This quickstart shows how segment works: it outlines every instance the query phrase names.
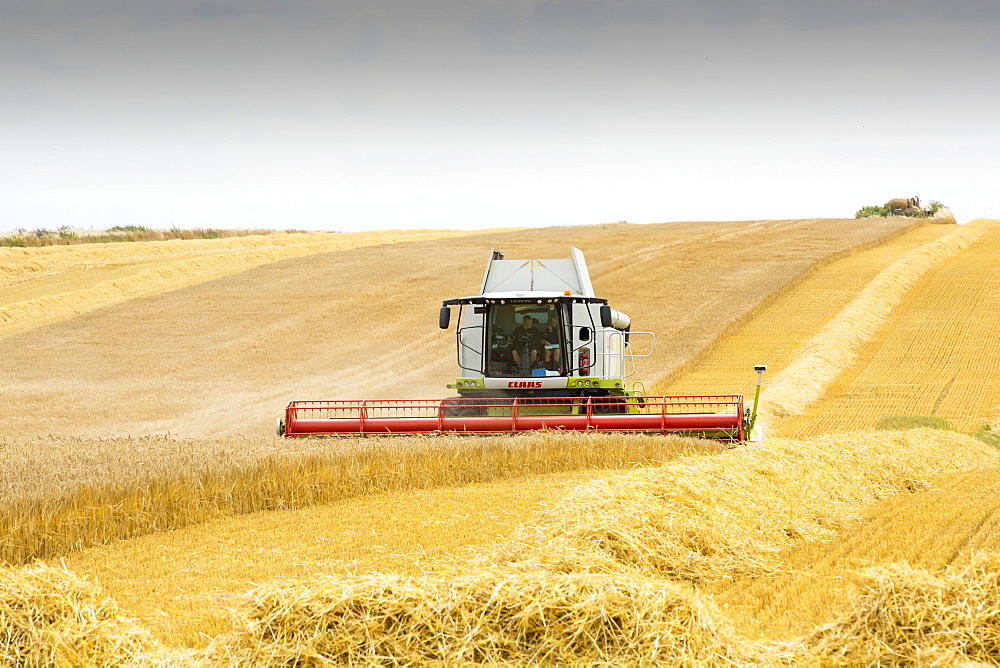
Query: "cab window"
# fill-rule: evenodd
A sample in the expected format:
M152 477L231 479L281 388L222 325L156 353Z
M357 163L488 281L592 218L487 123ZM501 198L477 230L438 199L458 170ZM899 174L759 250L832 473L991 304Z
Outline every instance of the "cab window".
M486 372L488 376L512 377L538 375L566 375L561 363L564 358L564 333L559 304L515 303L491 305L487 320L487 338L488 360ZM533 319L531 326L535 331L537 352L528 359L520 350L515 353L512 338L523 325L525 315Z

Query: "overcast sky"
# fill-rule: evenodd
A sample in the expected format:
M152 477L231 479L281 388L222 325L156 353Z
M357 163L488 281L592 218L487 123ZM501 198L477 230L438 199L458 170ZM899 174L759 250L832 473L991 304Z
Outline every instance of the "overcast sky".
M1000 3L993 0L695 0L684 2L585 0L410 0L338 2L295 0L0 0L0 229L113 226L250 227L345 230L427 227L453 228L849 216L862 206L913 194L950 205L960 220L1000 215Z

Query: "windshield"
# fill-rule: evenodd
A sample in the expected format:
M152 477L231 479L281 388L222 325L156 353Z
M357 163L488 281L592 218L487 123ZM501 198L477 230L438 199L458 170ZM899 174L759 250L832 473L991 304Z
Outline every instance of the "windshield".
M564 364L564 332L558 304L514 303L510 304L495 304L490 307L487 326L489 357L486 375L506 377L565 375Z

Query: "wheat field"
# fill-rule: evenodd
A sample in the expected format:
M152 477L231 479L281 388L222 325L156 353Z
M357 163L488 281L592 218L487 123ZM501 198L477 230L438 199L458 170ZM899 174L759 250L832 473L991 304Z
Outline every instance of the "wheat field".
M7 336L98 308L203 282L275 261L318 253L403 242L418 239L433 239L459 235L459 231L413 230L364 233L300 233L253 235L206 240L199 239L126 243L99 243L82 245L23 248L0 248L0 337Z
M477 292L488 250L496 246L514 257L566 257L572 243L584 248L595 287L643 328L656 332L662 342L642 370L646 383L686 362L725 328L818 261L905 229L912 221L883 219L874 223L837 220L760 221L748 223L677 223L650 226L614 225L486 233L420 241L408 241L311 254L274 261L193 285L111 304L38 329L0 338L7 392L0 396L0 438L58 435L96 437L159 434L196 438L270 435L276 418L291 399L370 398L443 398L456 373L453 335L437 329L437 312L442 300Z
M817 269L781 293L723 336L689 365L657 385L656 389L665 393L706 393L718 390L751 394L755 377L739 377L738 370L748 359L769 365L765 383L770 387L774 374L781 371L794 359L797 352L835 315L841 311L882 271L903 255L950 234L955 228L926 224L877 246L839 258Z
M925 428L908 432L863 433L767 443L589 479L566 495L562 490L582 479L543 480L547 493L518 503L533 486L503 484L466 493L416 495L424 510L414 517L411 497L383 496L367 515L359 506L301 511L298 517L272 517L234 527L216 525L71 555L59 568L39 572L36 566L4 572L10 595L44 609L55 625L63 614L75 621L58 626L59 637L81 656L103 656L113 649L117 660L238 665L402 661L665 663L676 665L824 665L846 656L847 663L920 662L942 653L953 660L995 658L1000 563L979 549L995 549L995 537L982 520L996 521L995 475L986 508L941 514L936 508L946 496L965 506L967 492L1000 465L997 449L965 436ZM428 543L431 559L418 541L441 535L434 523L450 516L449 533L469 524L450 515L458 508L496 513L495 500L506 499L523 514L532 500L548 501L519 528L489 544L445 558L434 557L442 546ZM282 555L285 544L313 560L292 574L233 597L233 569L246 562L253 577ZM976 525L969 542L956 537L929 556L913 545L911 566L890 566L901 553L891 547L917 534L927 547L937 542L933 530L959 533ZM45 623L11 614L9 641L29 645L46 631ZM333 535L327 548L296 545L295 525L310 521L316 537L363 528L373 537ZM191 648L163 630L165 619L186 609L199 623L186 630ZM137 624L129 613L170 600L158 623ZM376 521L375 516L405 514L409 541L376 535L405 520ZM100 616L93 622L73 611L82 605ZM108 590L95 589L87 574L109 582ZM88 634L76 624L93 624ZM231 604L235 613L218 614Z
M875 425L881 417L919 415L942 417L960 431L973 431L984 424L998 422L1000 361L993 352L1000 348L1000 335L995 324L1000 310L1000 225L981 222L984 233L973 246L939 263L910 290L877 335L864 346L857 361L844 370L820 401L782 427L789 434L815 433Z
M718 665L951 665L966 662L1000 663L999 454L994 447L959 433L929 429L857 432L890 415L939 415L964 432L999 416L991 314L995 314L1000 223L982 220L953 227L892 218L593 226L458 234L426 232L374 234L345 244L344 234L140 244L74 257L62 247L0 257L0 339L8 390L3 397L0 535L0 660L35 665L227 665L445 662ZM585 250L597 293L659 336L657 352L642 370L648 388L676 393L751 391L753 363L769 363L763 399L769 439L735 449L692 440L634 435L535 434L519 437L281 441L267 434L289 398L442 396L454 366L453 340L434 326L440 299L474 293L491 246L517 257L565 256L571 243Z
M738 358L751 351L757 361L769 364L763 395L763 424L785 435L798 436L873 427L884 417L916 415L938 416L955 421L955 427L969 432L995 415L997 378L993 368L994 333L990 317L967 317L970 310L983 309L984 314L995 313L1000 226L996 221L976 220L962 227L926 226L884 245L829 264L786 291L693 362L688 369L657 388L667 393L721 387L750 393L751 383L726 383L738 374ZM879 351L886 356L879 367L871 366ZM943 405L954 386L958 395L950 404Z

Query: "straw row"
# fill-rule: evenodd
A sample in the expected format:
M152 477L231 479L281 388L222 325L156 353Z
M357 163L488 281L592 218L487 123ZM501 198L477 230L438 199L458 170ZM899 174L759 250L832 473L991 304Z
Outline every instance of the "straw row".
M470 575L405 578L388 575L343 576L256 590L239 616L237 632L218 641L212 651L232 663L371 663L472 662L708 665L813 664L836 651L836 639L814 638L763 647L739 635L721 612L683 581L761 574L776 567L776 552L791 545L834 535L874 502L892 493L923 488L921 479L935 473L998 465L1000 453L962 435L926 429L908 432L861 434L772 443L615 476L610 482L584 485L501 548L465 566ZM864 638L870 629L854 628L855 635Z
M67 665L343 665L348 664L483 663L603 665L997 665L1000 661L1000 554L979 554L968 564L951 566L936 574L901 563L863 571L866 582L848 613L798 640L772 644L746 640L714 604L695 590L659 579L625 575L561 574L540 571L516 573L493 569L455 577L378 575L318 577L302 584L262 586L249 594L232 633L217 638L205 653L171 650L157 644L146 631L121 614L96 586L65 570L39 564L0 572L0 663L30 666Z
M792 665L997 661L1000 632L1000 557L982 557L969 567L932 575L899 566L869 574L872 585L861 594L854 612L798 641L767 646L743 638L723 613L686 581L751 575L775 569L777 550L836 533L875 501L895 492L922 488L927 475L1000 465L1000 454L976 440L953 433L924 429L774 442L616 476L609 484L586 484L500 550L450 571L410 578L393 575L336 576L263 587L250 594L231 634L217 638L203 659L230 665L288 664L541 663L671 665ZM0 637L7 637L7 656L29 665L52 663L143 663L166 655L90 587L66 571L31 566L0 576Z
M1000 381L1000 335L990 315L1000 310L1000 292L994 288L1000 279L1000 265L996 260L1000 251L1000 224L994 223L988 233L975 245L939 263L907 296L860 354L856 361L835 380L825 395L808 407L802 415L783 420L779 430L787 436L839 431L875 425L886 416L933 416L947 420L956 431L973 432L993 420Z
M836 316L809 340L795 359L770 382L766 396L764 420L800 414L808 405L822 396L828 386L842 370L853 364L861 347L872 338L893 310L922 276L935 265L980 240L992 228L987 221L974 221L942 238L906 253L878 275Z
M980 553L967 565L953 565L938 573L932 573L903 563L868 570L862 574L869 580L855 601L853 610L842 618L818 630L805 641L822 664L873 665L955 665L979 662L983 665L1000 665L1000 554Z
M867 507L894 493L922 488L929 475L999 465L998 450L969 437L927 428L903 432L878 432L816 437L805 441L773 440L710 457L685 459L659 467L624 473L581 486L541 515L535 523L520 530L486 559L488 563L531 569L539 567L558 572L642 573L696 582L764 573L777 567L776 554L790 546L833 536L859 518Z
M114 603L103 596L96 586L63 569L38 564L15 570L0 570L0 662L4 665L33 666L102 666L134 664L158 649L149 635L130 620L120 615Z
M730 665L762 662L765 650L741 639L709 601L672 583L635 577L537 572L517 575L492 569L455 578L433 577L406 578L393 575L318 578L304 586L267 586L255 591L238 619L238 631L216 643L211 654L231 665L334 665L372 664L409 665L434 661L450 665L469 663L608 665Z

